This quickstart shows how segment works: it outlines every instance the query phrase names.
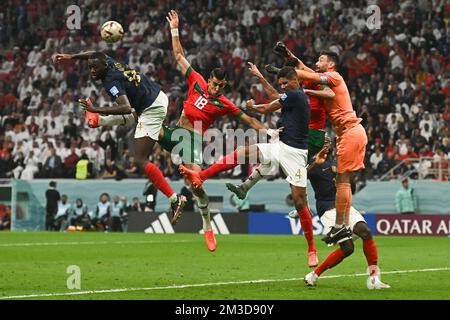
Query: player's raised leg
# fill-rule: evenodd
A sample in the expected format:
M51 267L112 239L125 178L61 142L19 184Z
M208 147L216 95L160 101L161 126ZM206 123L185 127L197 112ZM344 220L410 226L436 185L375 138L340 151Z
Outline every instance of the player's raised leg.
M231 183L226 183L226 187L240 199L242 200L246 197L249 190L259 181L263 178L263 175L261 171L262 167L263 166L259 165L258 166L254 168L250 176L247 177L245 181L241 184L236 185Z
M86 110L86 118L89 128L96 128L100 126L111 126L118 125L129 126L137 124L138 117L135 110L133 108L131 114L111 115L102 115L99 113L90 112ZM92 101L88 97L85 102L92 106Z
M256 159L256 161L259 161L260 155L257 145L250 145L245 147L241 146L236 149L236 150L227 155L223 157L213 165L199 172L188 168L186 166L182 165L179 166L180 172L196 187L200 187L204 181L220 172L226 171L231 169L237 166L240 161L246 161L249 159Z
M336 221L335 225L326 236L323 240L327 243L335 243L339 240L349 236L351 232L348 228L349 222L350 210L352 203L352 196L351 183L355 172L365 167L364 164L365 149L367 142L367 136L363 127L359 124L348 130L337 139L337 166L336 189Z
M157 189L161 191L171 202L172 214L172 224L175 224L180 217L186 201L185 197L176 193L169 184L159 168L148 160L148 154L152 151L156 141L148 137L144 137L135 139L136 157L136 162L144 168L144 173Z

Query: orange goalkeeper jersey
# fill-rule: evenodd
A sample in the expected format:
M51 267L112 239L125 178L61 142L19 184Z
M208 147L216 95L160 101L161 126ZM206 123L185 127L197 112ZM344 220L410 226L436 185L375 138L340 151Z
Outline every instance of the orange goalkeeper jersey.
M332 71L332 72L319 73L321 83L329 85L335 94L334 99L324 99L324 102L327 113L335 129L338 136L341 136L344 132L358 124L363 120L358 117L353 109L348 89L342 77L338 72Z

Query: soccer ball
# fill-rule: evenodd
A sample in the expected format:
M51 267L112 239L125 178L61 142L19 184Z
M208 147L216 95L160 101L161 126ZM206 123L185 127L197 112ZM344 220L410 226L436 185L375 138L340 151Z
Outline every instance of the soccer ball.
M116 21L107 21L102 25L101 29L100 34L103 40L108 43L114 43L122 39L124 33L122 25Z

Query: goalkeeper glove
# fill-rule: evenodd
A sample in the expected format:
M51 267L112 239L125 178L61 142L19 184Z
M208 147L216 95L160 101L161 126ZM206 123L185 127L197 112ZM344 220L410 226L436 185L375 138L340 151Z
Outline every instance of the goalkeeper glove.
M284 43L280 41L278 41L273 49L274 52L279 55L285 58L288 58L289 56L288 50Z

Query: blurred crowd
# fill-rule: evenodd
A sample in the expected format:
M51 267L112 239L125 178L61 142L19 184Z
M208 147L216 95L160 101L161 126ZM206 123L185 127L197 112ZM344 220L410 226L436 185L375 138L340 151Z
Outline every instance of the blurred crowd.
M90 50L100 50L126 63L160 84L169 97L169 106L166 124L173 127L182 111L182 104L187 92L187 85L172 56L169 30L165 16L170 9L176 9L180 16L180 35L186 56L194 68L206 77L213 68L221 67L227 70L229 82L225 93L236 105L244 109L246 100L252 98L258 103L268 101L261 87L247 70L247 61L253 61L262 71L265 64L280 66L284 63L271 49L279 39L309 66L313 67L322 48L334 50L340 55L339 70L345 79L357 114L361 117L369 138L366 156L366 168L360 179L375 179L396 166L393 176L402 175L416 166L412 158L427 157L426 168L443 168L445 174L441 179L447 179L450 154L449 45L450 25L450 4L444 0L392 1L387 0L373 1L297 1L277 0L260 2L255 0L217 1L155 1L121 0L109 2L97 1L9 0L0 9L0 117L0 178L93 178L118 179L143 176L133 159L133 128L119 127L89 129L77 101L90 95L101 107L111 105L111 101L98 85L89 80L86 62L78 62L55 66L49 57L55 52L75 53ZM109 46L99 38L99 27L107 20L119 20L126 32L124 40ZM179 179L180 175L169 154L157 146L152 155L153 160L170 179ZM68 30L66 26L66 8L75 3L81 8L81 30ZM377 4L380 9L381 24L379 29L369 29L367 23L369 15L366 11L369 4ZM221 131L245 127L234 119L225 117L214 124ZM248 174L250 166L240 166L220 177L242 177ZM271 127L276 127L277 116L252 114ZM80 160L86 164L82 173L76 171ZM276 78L266 75L273 83ZM329 135L334 136L329 124ZM397 166L404 159L405 165Z

